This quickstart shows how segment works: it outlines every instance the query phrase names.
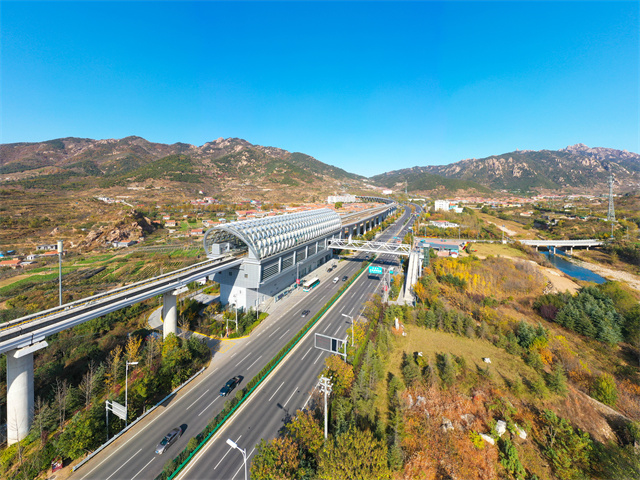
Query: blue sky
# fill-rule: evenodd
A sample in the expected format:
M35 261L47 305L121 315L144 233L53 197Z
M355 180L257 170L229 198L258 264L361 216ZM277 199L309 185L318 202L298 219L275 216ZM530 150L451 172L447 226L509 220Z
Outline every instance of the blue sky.
M558 149L574 143L640 151L640 2L383 2L9 2L0 2L0 143L39 141L62 137L117 138L136 134L153 142L202 144L220 137L241 137L252 143L303 152L325 162L365 176L418 165L444 164L522 149Z

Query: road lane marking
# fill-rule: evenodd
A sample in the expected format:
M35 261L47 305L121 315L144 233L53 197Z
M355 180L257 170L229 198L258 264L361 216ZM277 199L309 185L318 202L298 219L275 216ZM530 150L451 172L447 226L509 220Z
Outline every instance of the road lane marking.
M244 463L243 461L240 467L236 472L232 478L232 480L235 480L235 478L242 469L244 467ZM247 456L247 462L255 450L255 446Z
M275 395L284 384L285 382L283 381L282 383L269 399L268 401L271 401Z
M312 349L314 347L310 347L309 349L302 358L301 361L304 360L304 359Z
M209 405L198 414L198 416L201 416L204 411L206 411L216 400L220 398L218 395Z
M327 333L326 332L330 326L330 322L329 325L328 323L323 332L323 333Z
M131 480L133 480L144 470L145 470L148 465L156 458L154 456L139 472L134 475Z
M230 359L234 357L238 352L236 352L232 355L231 355Z
M341 327L342 326L338 326L337 330L335 331L334 336L337 335Z
M250 353L248 354L241 360L234 366L236 367L240 365L240 364L250 356L252 352L248 352Z
M287 331L283 333L283 335L279 337L279 340L283 338L290 330L291 329L287 329Z
M284 409L288 403L291 399L293 395L297 392L297 386L292 393L283 406Z
M258 356L258 359L257 359L248 367L247 368L248 371L256 362L260 360L261 357L262 359L262 354L259 358Z
M108 480L114 475L121 469L141 451L143 449L139 449L137 452L126 461L105 480Z
M314 360L314 365L315 365L322 355L322 351L318 356L316 360L315 362Z
M268 337L269 337L269 338L277 332L281 327L276 328Z
M193 405L199 401L210 389L208 389L190 405L188 406L186 410L190 409Z
M231 446L229 449L216 465L214 468L214 470L221 464L224 459L233 448ZM241 434L235 441L236 444L238 441L242 436Z

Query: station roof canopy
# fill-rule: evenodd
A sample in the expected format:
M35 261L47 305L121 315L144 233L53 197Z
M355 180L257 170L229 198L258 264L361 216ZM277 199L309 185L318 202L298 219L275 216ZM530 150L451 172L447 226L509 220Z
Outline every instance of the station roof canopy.
M206 231L204 238L205 253L210 254L212 244L230 243L236 248L248 248L250 257L261 260L293 248L299 245L340 231L341 223L339 215L330 209L321 209L302 212L227 223L216 226Z

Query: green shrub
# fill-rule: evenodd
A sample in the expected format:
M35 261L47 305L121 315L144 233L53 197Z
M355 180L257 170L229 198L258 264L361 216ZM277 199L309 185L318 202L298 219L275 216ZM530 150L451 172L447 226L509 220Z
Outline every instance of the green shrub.
M614 378L610 374L604 373L596 378L591 388L591 394L594 398L607 405L611 406L615 406L618 396L617 386Z

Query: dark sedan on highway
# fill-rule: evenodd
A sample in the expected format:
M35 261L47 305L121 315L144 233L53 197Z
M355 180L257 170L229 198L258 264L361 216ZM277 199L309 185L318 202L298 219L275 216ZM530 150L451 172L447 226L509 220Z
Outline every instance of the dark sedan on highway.
M308 314L309 316L310 310L303 310L301 313L301 317L306 317Z
M156 448L155 453L158 454L163 454L169 447L171 445L180 437L182 433L182 429L180 427L176 427L167 434L161 441Z
M220 396L226 396L241 382L242 378L241 376L236 376L227 381L227 382L222 388L220 391Z

